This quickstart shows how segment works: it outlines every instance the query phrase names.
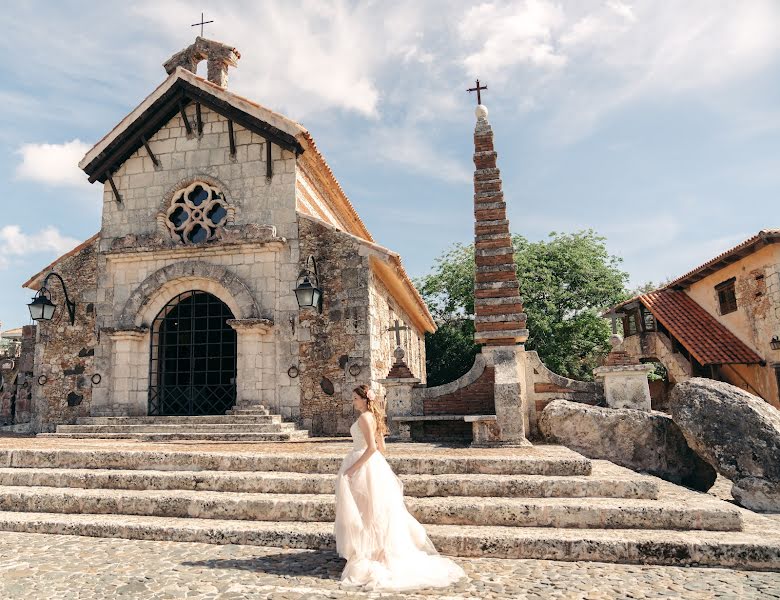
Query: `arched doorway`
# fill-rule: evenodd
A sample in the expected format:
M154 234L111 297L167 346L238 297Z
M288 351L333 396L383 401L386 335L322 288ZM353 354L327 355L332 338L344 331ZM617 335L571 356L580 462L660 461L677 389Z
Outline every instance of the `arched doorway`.
M197 290L180 293L168 302L154 319L151 330L149 397L149 415L220 415L236 404L236 333L226 322L234 317L229 307L214 295Z

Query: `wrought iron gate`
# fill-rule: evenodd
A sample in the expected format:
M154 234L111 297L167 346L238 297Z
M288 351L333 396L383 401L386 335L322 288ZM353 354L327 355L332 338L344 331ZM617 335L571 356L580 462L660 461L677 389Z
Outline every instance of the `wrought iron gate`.
M162 309L153 322L151 339L149 397L149 415L222 415L236 402L236 332L225 322L234 317L228 306L211 294L195 290L177 295Z

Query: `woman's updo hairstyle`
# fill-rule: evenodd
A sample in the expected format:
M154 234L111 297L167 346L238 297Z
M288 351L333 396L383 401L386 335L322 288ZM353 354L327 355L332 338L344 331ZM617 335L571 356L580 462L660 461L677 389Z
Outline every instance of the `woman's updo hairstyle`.
M367 384L363 384L354 388L353 392L357 394L366 401L368 409L373 415L375 419L377 428L377 434L384 437L387 433L386 418L384 410L381 404L377 399L372 389Z

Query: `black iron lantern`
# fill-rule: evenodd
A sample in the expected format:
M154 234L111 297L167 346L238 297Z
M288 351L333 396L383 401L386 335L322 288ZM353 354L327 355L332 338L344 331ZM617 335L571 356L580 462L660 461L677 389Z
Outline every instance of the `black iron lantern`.
M773 337L770 342L770 345L773 350L780 350L780 338L777 337L779 336L773 336Z
M28 305L31 317L35 322L43 320L47 321L51 320L55 312L56 306L50 299L50 292L47 287L47 283L50 277L55 276L59 279L63 289L67 309L69 314L70 324L73 325L75 321L75 302L70 301L64 281L60 275L55 272L51 272L46 276L41 287L33 299Z
M299 308L317 308L318 312L322 313L322 291L319 285L319 276L316 261L313 256L310 255L307 260L306 266L299 274L295 291L296 296ZM308 268L310 263L313 268Z

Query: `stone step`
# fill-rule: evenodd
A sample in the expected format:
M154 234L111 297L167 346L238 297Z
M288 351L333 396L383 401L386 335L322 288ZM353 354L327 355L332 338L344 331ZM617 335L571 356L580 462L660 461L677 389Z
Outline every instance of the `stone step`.
M269 409L262 407L244 407L242 408L236 408L230 409L226 411L226 415L269 415L270 413Z
M178 471L278 471L302 473L337 473L343 458L342 453L308 455L300 453L262 452L198 452L188 451L57 449L20 448L16 449L0 449L0 467L118 469L148 469ZM569 451L557 456L531 453L506 456L391 455L387 459L396 474L482 474L576 476L591 475L591 460Z
M637 531L633 529L569 529L427 525L426 530L439 551L450 556L602 562L683 566L691 565L775 571L780 561L780 537L758 536L753 533L725 532ZM0 512L0 530L20 532L152 540L196 542L218 544L235 544L307 549L334 549L333 524L329 522L302 523L193 519L112 515Z
M76 420L76 425L133 425L156 424L199 424L246 423L281 423L283 418L279 415L257 414L239 414L237 415L191 416L150 416L128 417L84 417Z
M132 439L140 441L158 442L186 440L220 442L276 442L308 439L308 431L300 430L286 432L272 433L222 433L214 432L210 433L196 432L146 433L40 433L35 437L52 438L91 439Z
M150 490L204 490L226 492L293 494L333 494L335 490L335 477L331 474L276 472L121 470L102 469L0 468L0 486L43 486L65 488ZM405 495L415 497L455 496L496 497L596 497L656 499L658 494L658 484L650 478L625 479L590 476L565 477L500 475L401 475Z
M584 504L580 498L513 498L436 497L432 498L407 498L406 503L410 513L422 523L448 525L621 529L658 529L740 531L742 524L740 512L732 507L709 506L678 506L669 502L622 499L589 498ZM274 521L333 521L335 517L335 499L333 494L268 494L175 490L138 490L92 489L7 486L0 488L0 511L111 514L187 518Z
M56 432L61 433L196 433L273 433L294 431L296 427L294 423L194 423L166 424L133 424L89 425L58 425Z

